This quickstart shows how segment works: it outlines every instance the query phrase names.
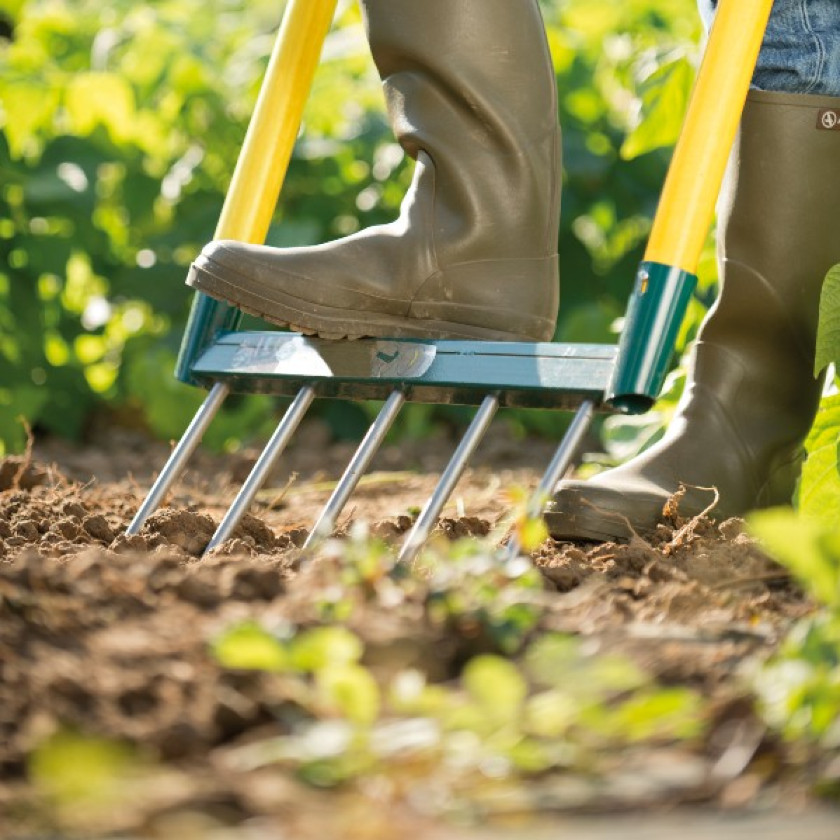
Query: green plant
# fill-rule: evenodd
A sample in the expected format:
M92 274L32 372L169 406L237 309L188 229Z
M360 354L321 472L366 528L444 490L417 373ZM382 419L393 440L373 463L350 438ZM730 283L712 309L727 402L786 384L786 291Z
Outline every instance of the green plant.
M277 709L285 734L260 740L234 751L229 759L234 770L280 765L316 787L346 786L386 777L393 793L431 784L442 775L451 794L443 808L468 807L490 785L504 783L520 797L533 779L573 771L595 773L620 751L634 746L696 741L705 729L705 702L692 691L659 686L630 661L618 656L593 654L581 639L540 629L550 610L534 570L525 562L505 563L496 554L467 543L433 547L409 570L386 560L380 544L360 532L331 548L319 571L332 602L348 605L345 611L328 610L321 627L264 626L251 621L225 629L211 644L216 660L225 668L272 672L291 703L288 719ZM435 679L419 668L384 668L375 655L347 626L361 606L374 600L382 605L409 602L422 611L425 625L444 631L445 638L475 638L480 630L496 651L468 655L450 680ZM527 607L527 620L513 633L499 631L517 605Z
M787 566L819 605L815 614L797 624L776 655L758 670L755 679L756 692L768 721L788 737L804 739L832 749L840 748L840 553L840 408L840 398L836 394L823 397L815 424L806 442L807 455L797 496L797 510L779 509L756 513L749 518L750 529L763 543L771 554ZM828 272L822 291L815 371L818 376L830 365L840 363L840 265Z

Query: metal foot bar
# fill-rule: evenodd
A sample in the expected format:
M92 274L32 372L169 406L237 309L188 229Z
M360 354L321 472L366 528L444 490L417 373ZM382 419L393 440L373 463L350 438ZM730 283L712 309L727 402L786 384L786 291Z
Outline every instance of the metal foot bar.
M388 398L353 457L304 544L304 550L314 547L317 543L331 535L337 519L371 462L405 402L405 395L400 391L394 391Z
M572 463L576 452L594 417L595 403L587 399L581 404L537 487L527 501L524 514L529 520L540 516L547 500L557 484ZM506 546L505 555L508 559L513 559L519 554L520 546L515 532Z
M270 471L283 451L315 397L315 389L311 386L306 386L299 391L262 453L243 486L223 519L205 550L205 553L217 547L227 540L250 507L257 493L264 483Z
M139 510L126 530L127 537L137 535L150 515L155 512L170 489L179 476L201 440L206 430L230 392L228 384L216 383L196 413L189 426L169 458Z
M444 505L453 491L469 460L485 433L499 406L498 396L487 396L483 401L436 487L404 543L398 557L398 563L410 562L416 555L428 537Z

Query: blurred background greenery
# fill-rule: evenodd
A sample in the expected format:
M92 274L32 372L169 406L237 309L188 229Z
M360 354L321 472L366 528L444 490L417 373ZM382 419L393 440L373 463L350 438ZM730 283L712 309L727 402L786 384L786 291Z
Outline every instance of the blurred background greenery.
M143 427L156 436L179 437L204 394L175 382L172 371L191 296L183 282L189 262L212 235L283 9L283 0L110 0L0 0L0 454L25 446L24 417L35 430L75 438L88 433L96 418ZM692 0L543 0L542 5L557 75L564 140L564 195L559 247L562 279L559 340L612 342L649 227L699 57L700 23ZM268 242L274 245L303 245L323 241L393 218L410 177L410 164L388 130L379 86L354 0L341 0ZM271 427L276 407L265 397L235 398L208 434L209 445L232 450ZM711 248L701 266L701 286L682 340L690 336L715 286ZM628 450L648 438L661 423L661 417L614 427L611 435ZM349 406L327 414L337 434L355 433L365 408ZM427 409L404 420L403 433L421 434L437 416ZM557 417L533 414L518 420L528 430L556 432Z

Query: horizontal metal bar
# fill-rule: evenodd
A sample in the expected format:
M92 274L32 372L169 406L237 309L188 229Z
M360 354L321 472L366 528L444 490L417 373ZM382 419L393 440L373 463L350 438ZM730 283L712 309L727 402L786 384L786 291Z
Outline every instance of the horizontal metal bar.
M224 383L216 383L211 389L178 444L173 451L140 508L125 532L128 537L139 533L149 516L156 511L171 488L182 472L187 462L196 449L208 427L218 412L230 391L230 387Z
M318 396L385 400L394 389L402 389L408 401L479 404L489 392L498 395L500 405L574 409L586 398L600 406L613 369L616 347L608 345L393 339L369 339L339 342L280 332L239 332L222 334L192 367L192 373L199 381L219 380L229 382L235 391L283 394L296 393L302 385L312 384Z
M398 562L410 562L414 558L429 536L443 507L453 491L465 468L469 459L483 437L499 406L498 398L494 395L485 397L473 420L441 477L438 484L404 543L398 558Z
M219 546L229 538L250 507L257 493L263 485L269 473L284 450L315 397L314 388L305 386L298 393L266 446L247 479L213 536L205 551L205 553Z

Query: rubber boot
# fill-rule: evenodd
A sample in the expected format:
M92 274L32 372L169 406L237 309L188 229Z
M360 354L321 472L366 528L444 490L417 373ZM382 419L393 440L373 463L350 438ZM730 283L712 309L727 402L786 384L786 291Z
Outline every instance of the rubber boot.
M699 331L684 395L664 437L641 455L586 482L561 481L545 512L549 530L556 538L606 541L652 530L663 517L663 508L682 483L686 487L678 509L681 516L693 516L709 508L718 519L743 514L753 508L789 503L801 463L802 443L813 423L822 386L813 374L820 289L828 269L840 261L840 131L825 128L834 123L824 115L840 116L840 98L752 91L749 95L718 205L718 254L722 291Z
M417 166L398 220L325 245L282 250L227 241L210 243L194 264L187 281L192 287L273 322L330 338L408 336L504 340L550 340L554 333L559 290L556 250L559 217L560 155L555 80L537 0L362 0L371 50L384 84L390 121L401 145Z

